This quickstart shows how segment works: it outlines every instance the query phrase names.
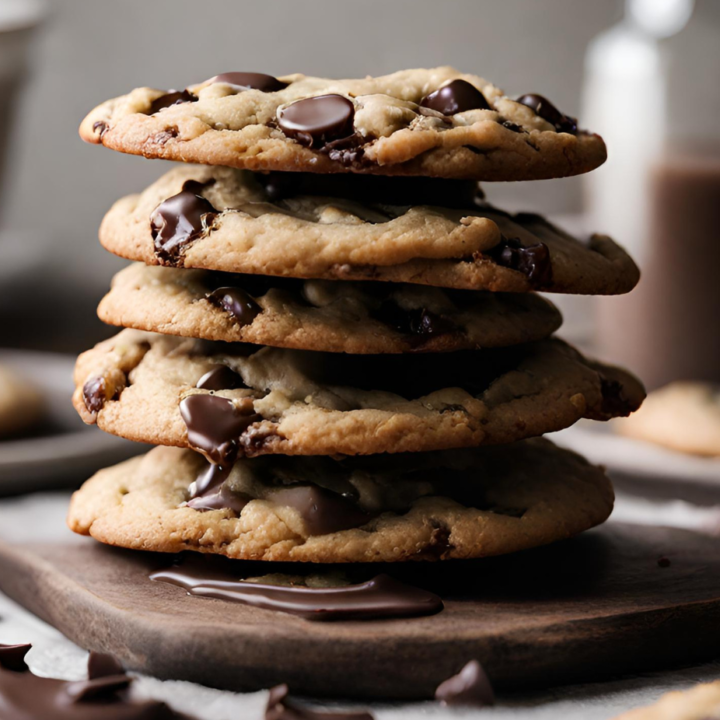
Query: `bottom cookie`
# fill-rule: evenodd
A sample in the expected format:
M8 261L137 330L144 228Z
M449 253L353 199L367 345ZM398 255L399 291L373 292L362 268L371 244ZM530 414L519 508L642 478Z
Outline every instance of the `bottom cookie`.
M67 522L73 531L119 547L174 553L189 550L248 560L321 562L380 562L473 558L510 553L570 537L605 521L613 507L613 490L604 472L574 453L559 449L546 439L535 439L504 446L401 455L349 458L269 456L237 462L229 471L210 465L193 451L162 447L96 474L73 496Z

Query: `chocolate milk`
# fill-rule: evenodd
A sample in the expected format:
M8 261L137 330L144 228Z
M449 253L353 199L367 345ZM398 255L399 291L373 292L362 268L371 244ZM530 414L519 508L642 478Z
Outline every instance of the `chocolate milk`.
M669 152L658 162L651 166L648 182L648 235L647 248L641 263L642 277L638 287L630 295L617 298L604 298L598 305L598 344L600 353L614 362L627 365L652 389L675 379L693 379L720 382L720 146L702 150Z

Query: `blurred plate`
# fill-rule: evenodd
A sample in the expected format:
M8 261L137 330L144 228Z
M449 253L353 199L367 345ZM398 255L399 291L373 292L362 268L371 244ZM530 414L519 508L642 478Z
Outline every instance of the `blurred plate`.
M51 488L78 485L99 468L113 464L143 451L145 447L107 434L82 422L72 406L71 399L74 388L72 377L74 357L60 354L9 350L0 350L0 363L9 367L43 392L47 403L45 419L30 436L0 440L0 495Z
M616 485L634 494L661 495L668 499L672 497L693 501L703 505L720 503L720 458L708 458L681 453L660 446L619 435L613 429L613 423L602 423L582 421L574 426L550 436L553 441L583 455L593 463L605 466Z

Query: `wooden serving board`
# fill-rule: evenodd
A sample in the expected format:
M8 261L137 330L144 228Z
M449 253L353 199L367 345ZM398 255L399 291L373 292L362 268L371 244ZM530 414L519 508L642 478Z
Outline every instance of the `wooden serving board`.
M260 689L286 681L294 691L317 696L392 698L429 698L437 685L475 657L483 664L496 687L512 691L638 672L713 659L720 655L720 541L684 530L611 524L573 540L513 556L487 560L403 567L390 572L440 593L446 610L435 616L410 619L316 623L282 613L216 600L187 596L181 588L148 580L148 572L168 565L168 557L103 547L92 542L22 546L0 545L0 589L83 647L115 653L129 668L163 678L183 679L232 690Z

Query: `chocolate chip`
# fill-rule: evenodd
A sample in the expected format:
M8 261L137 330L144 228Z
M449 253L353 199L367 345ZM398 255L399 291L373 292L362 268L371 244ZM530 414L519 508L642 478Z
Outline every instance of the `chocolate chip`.
M658 559L657 563L660 568L667 568L671 566L671 562L669 558L665 557L662 557Z
M31 648L31 644L24 644L6 645L0 644L0 667L6 670L17 672L25 672L30 670L25 662L25 656Z
M65 685L65 693L73 703L88 702L86 701L95 702L99 700L105 700L116 699L118 691L126 689L132 681L132 678L124 674L116 675L81 681L69 682Z
M377 310L371 313L371 317L382 322L401 333L427 338L456 331L457 327L450 321L424 308L405 310L392 300L385 300Z
M524 273L533 287L545 287L553 283L552 266L548 247L542 242L524 247L518 238L503 238L500 243L487 253L497 264Z
M214 391L235 389L247 387L240 375L226 365L218 364L202 376L196 385L196 388Z
M483 93L470 83L464 80L458 79L449 83L424 97L420 102L420 106L439 112L444 115L448 116L474 109L491 109Z
M504 127L516 133L524 132L523 128L519 125L507 120L505 120L500 124Z
M125 672L121 663L113 656L109 654L95 652L91 652L88 659L88 679L93 680L104 677L121 675Z
M109 129L109 127L106 123L101 121L98 121L93 124L93 131L102 139L105 134Z
M460 672L439 685L435 694L436 699L445 705L452 705L482 707L494 706L495 700L494 693L488 677L480 664L477 660L472 660L466 664Z
M179 104L181 104L198 101L198 97L187 90L178 91L172 90L166 94L159 97L152 102L148 111L149 115L155 114L161 110Z
M297 510L302 517L309 535L324 535L365 525L371 518L354 503L339 494L314 485L297 485L274 491L268 499L274 504L292 507Z
M298 100L277 111L277 123L284 133L301 144L310 147L320 147L339 138L345 138L353 134L354 108L353 101L335 93Z
M615 417L629 415L635 408L631 406L625 395L623 386L620 382L606 378L604 375L600 375L602 400L601 412L605 415Z
M230 313L240 326L246 326L252 324L254 320L263 310L249 294L240 288L226 287L221 287L206 295L207 299L213 304Z
M534 110L539 116L554 126L558 132L564 132L572 134L577 134L577 120L560 112L551 102L544 97L538 94L525 94L518 98L517 102L527 106Z
M180 413L187 427L189 446L205 455L210 461L222 466L232 465L237 457L239 448L238 444L240 436L249 426L260 418L252 410L244 412L229 399L213 395L203 394L193 394L180 401Z
M181 192L162 202L152 213L150 220L156 255L165 263L175 265L179 263L183 252L189 244L198 238L211 224L218 212L200 193L202 185L193 181L185 183Z
M103 377L98 376L91 378L84 384L82 392L84 404L89 412L96 414L103 408L107 399L106 390L106 384Z
M265 92L275 92L285 88L289 85L281 81L273 76L261 73L247 72L227 72L215 76L207 81L206 84L224 83L242 90L251 89L259 90Z

